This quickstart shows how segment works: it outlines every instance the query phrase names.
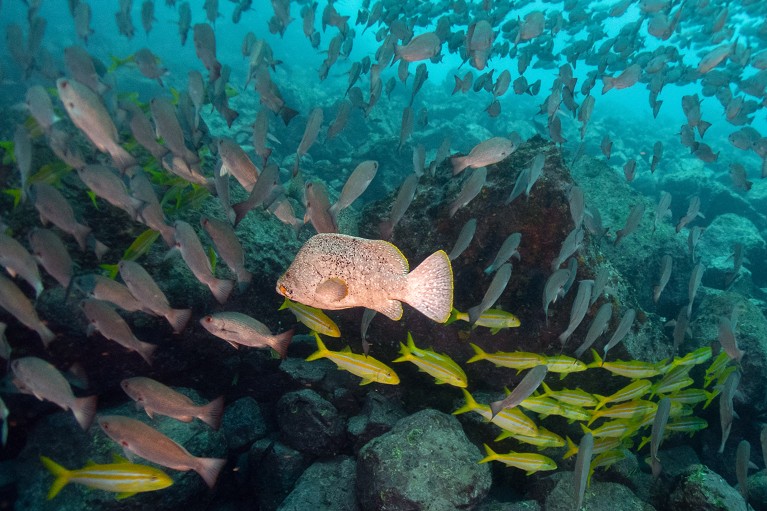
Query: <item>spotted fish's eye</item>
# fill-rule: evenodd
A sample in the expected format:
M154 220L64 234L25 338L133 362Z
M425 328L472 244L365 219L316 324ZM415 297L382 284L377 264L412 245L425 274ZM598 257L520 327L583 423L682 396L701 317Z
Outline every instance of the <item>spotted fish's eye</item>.
M286 296L288 291L286 287L284 285L280 285L279 288L280 293L285 296Z

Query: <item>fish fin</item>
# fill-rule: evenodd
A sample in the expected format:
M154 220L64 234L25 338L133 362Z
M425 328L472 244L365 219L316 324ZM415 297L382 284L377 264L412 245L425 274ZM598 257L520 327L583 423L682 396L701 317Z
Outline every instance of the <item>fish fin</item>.
M494 439L495 443L503 440L507 438L511 438L512 437L512 433L507 430L502 430L502 432Z
M273 341L270 346L278 353L281 359L285 359L288 347L292 339L294 333L294 329L291 329L283 333L273 336Z
M466 363L471 363L479 361L486 359L487 353L474 343L470 343L470 345L475 352L475 355L469 359L468 359Z
M122 456L117 453L112 453L112 459L114 463L130 463L130 461L126 458ZM94 464L96 463L91 463Z
M88 430L96 413L97 401L97 395L76 399L72 406L72 410L77 421L83 430Z
M279 310L284 310L289 308L291 303L290 300L286 297L284 297L284 300L282 304L278 309Z
M136 495L137 492L120 492L122 493L117 493L115 497L118 500L120 500Z
M432 254L411 272L407 275L405 295L402 300L410 305L434 321L440 323L445 323L450 316L453 306L453 273L450 261L447 255L442 249Z
M327 279L318 284L315 290L316 295L328 301L337 302L345 298L349 292L347 283L342 279L334 277L333 278Z
M562 458L567 459L577 454L578 450L578 446L567 436L566 438L567 451L563 454Z
M225 403L224 396L220 396L201 408L200 413L196 416L214 430L218 430L220 426Z
M468 167L468 163L466 161L466 157L455 156L451 158L452 172L453 176L454 176L462 172L466 168Z
M404 362L412 360L410 349L404 344L400 343L400 348L399 352L401 356L391 361L394 363Z
M593 398L594 396L598 401L597 405L594 407L593 412L595 412L598 410L608 402L608 398L597 394L593 394Z
M47 495L47 500L53 499L69 481L71 476L70 471L58 464L48 457L40 456L40 459L43 464L56 478L53 483Z
M359 384L360 386L367 385L371 383L373 383L374 380L367 378L363 378Z
M192 313L191 309L171 309L165 317L173 329L175 333L179 333L184 330L185 327L191 317Z
M110 249L107 245L94 238L94 254L99 262L103 257Z
M85 250L87 246L87 238L91 232L91 228L85 225L81 224L76 224L74 228L73 236L74 236L81 250Z
M234 281L218 279L213 279L208 285L210 290L216 299L220 304L224 304L226 302L234 287L236 282Z
M314 331L314 336L316 340L318 349L316 352L308 356L305 360L308 361L312 361L323 358L327 357L330 353L330 352L326 347L322 341L319 335Z
M152 364L153 355L158 346L153 344L148 343L139 341L139 344L136 350L147 363L150 367Z
M465 399L465 405L452 412L453 415L457 415L473 411L477 409L479 405L474 399L470 392L463 388L461 389Z
M149 408L144 407L144 410L147 415L150 419L154 419L154 412ZM141 409L143 405L137 401L136 403L136 407L137 411Z
M491 328L490 331L491 335L494 335L498 333L502 328L503 327L494 327L496 328Z
M375 311L380 313L395 321L400 320L403 314L402 306L400 302L396 300L386 300L382 306L377 307L373 308Z
M212 458L196 458L196 467L193 469L202 477L209 488L213 487L221 470L226 463L226 459Z
M37 330L36 330L42 341L45 347L47 348L51 342L55 339L55 335L45 324L41 323L40 324Z

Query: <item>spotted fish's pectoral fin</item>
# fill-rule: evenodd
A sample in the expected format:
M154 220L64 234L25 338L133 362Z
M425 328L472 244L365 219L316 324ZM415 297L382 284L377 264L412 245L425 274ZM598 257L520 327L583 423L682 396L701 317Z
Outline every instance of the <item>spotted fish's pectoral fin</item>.
M400 320L403 314L403 310L401 302L394 300L387 300L379 306L372 308L380 313L386 315L390 319L396 321Z
M325 300L333 302L340 301L348 295L348 287L345 281L339 278L334 277L334 278L327 279L320 283L315 290L315 294Z

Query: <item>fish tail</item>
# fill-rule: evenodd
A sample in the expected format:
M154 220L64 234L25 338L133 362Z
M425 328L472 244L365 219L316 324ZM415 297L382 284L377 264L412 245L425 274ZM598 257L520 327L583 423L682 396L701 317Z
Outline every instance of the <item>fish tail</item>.
M448 325L455 322L459 320L459 316L461 313L457 309L453 308L448 319L448 320L443 324Z
M281 359L285 359L288 347L292 339L294 333L294 329L291 329L283 333L273 336L273 341L271 346L279 355Z
M457 415L473 411L478 409L479 407L478 403L474 399L472 395L463 387L462 390L465 400L465 404L461 407L452 412L453 415Z
M137 164L137 163L134 157L119 145L116 145L114 151L110 153L114 164L121 172L123 175L127 169Z
M85 225L81 224L76 224L74 230L73 234L81 250L85 250L87 246L87 238L91 232L91 228Z
M77 421L83 430L88 430L96 413L97 403L97 395L80 398L76 398L74 403L71 407Z
M467 359L467 363L471 363L487 359L487 353L481 348L474 343L470 343L470 345L476 354L468 360Z
M220 304L224 304L226 302L234 287L235 283L234 281L218 279L213 279L207 284L210 290L216 299Z
M714 398L718 395L719 395L719 391L715 391L711 392L707 391L704 390L704 392L707 397L707 399L704 404L703 409L706 409L711 403Z
M454 95L462 89L462 81L459 77L454 75L455 84L452 92L451 95Z
M244 291L250 284L252 280L253 274L245 268L241 268L236 274L238 285L239 291Z
M226 459L212 458L196 458L196 466L194 469L205 481L209 488L212 488L215 484L219 473L226 463Z
M154 353L157 348L157 345L139 341L139 344L136 350L147 363L148 365L152 366L153 357Z
M381 236L381 239L387 240L391 239L393 232L394 224L389 220L384 220L379 225L379 232Z
M401 356L391 361L395 363L399 362L403 362L412 360L411 350L407 345L400 343L400 348L399 352Z
M236 204L232 205L232 209L235 214L235 218L234 225L235 227L242 221L249 211L250 211L251 207L247 199L246 200Z
M315 331L314 334L317 344L318 350L314 353L310 355L306 359L306 361L312 361L327 357L331 353L326 347L322 341L319 335Z
M607 397L596 394L592 394L598 401L598 403L593 410L594 413L607 403L609 398Z
M224 396L220 396L201 408L199 415L197 417L213 429L218 430L220 426L224 408Z
M567 451L563 454L563 459L567 459L577 454L578 450L578 446L568 437L570 436L566 436Z
M484 311L482 309L480 303L479 305L469 308L467 312L469 317L469 323L473 326L479 318Z
M55 339L55 335L44 323L40 323L36 331L40 337L45 347L47 348L51 342Z
M93 238L94 242L94 254L99 262L105 254L109 251L109 247L103 243L98 240L95 237Z
M603 79L603 85L602 94L604 94L610 90L614 87L614 80L613 78L608 76L604 76Z
M553 392L551 388L544 382L541 383L541 384L544 390L544 392L540 395L545 396L551 396Z
M289 124L290 120L299 113L295 110L286 106L284 106L280 109L279 114L280 118L281 118L286 126Z
M596 350L592 348L592 354L594 358L593 362L587 366L587 368L602 367L604 363L602 358L598 355L598 353Z
M166 315L165 317L172 327L175 333L179 333L184 330L185 327L191 317L192 312L191 309L171 309Z
M278 310L282 310L289 309L291 301L286 297L284 297L284 300L280 307L279 306Z
M458 174L464 170L468 165L467 160L466 162L466 157L452 157L451 160L453 175L454 176Z
M444 324L448 319L453 306L453 274L451 264L447 254L442 249L431 255L407 275L405 296L401 299L434 321Z
M483 444L484 447L487 454L488 455L477 463L486 463L490 461L497 460L498 458L498 454L492 450L493 449L486 444Z
M71 472L48 457L40 456L40 459L43 464L56 478L51 486L47 496L47 500L51 500L60 492L63 487L69 483L71 476Z

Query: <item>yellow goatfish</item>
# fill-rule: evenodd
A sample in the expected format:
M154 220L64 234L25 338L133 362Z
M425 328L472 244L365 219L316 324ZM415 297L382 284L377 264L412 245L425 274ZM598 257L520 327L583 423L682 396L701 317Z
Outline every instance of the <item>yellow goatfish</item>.
M519 327L521 323L519 319L512 313L499 309L489 309L482 313L472 327L480 326L489 328L492 335L496 334L502 329ZM469 322L469 316L468 312L461 312L453 308L450 316L448 320L445 324L449 324L459 320Z
M523 453L511 452L504 454L499 454L495 452L486 444L484 444L487 456L478 462L481 463L486 463L490 461L499 461L508 466L522 469L526 471L527 476L539 471L549 471L554 470L558 467L553 460L543 455L532 453Z
M88 487L117 493L117 499L127 498L138 493L158 490L166 488L173 484L173 480L164 472L154 467L131 463L119 456L115 456L116 463L110 464L100 464L88 463L83 469L71 470L67 469L45 456L40 457L44 466L56 477L47 496L48 501L52 499L70 482L81 484Z
M542 365L546 365L546 358L542 355L534 353L522 352L504 352L488 353L478 346L470 342L470 346L475 350L475 355L466 362L471 363L483 360L488 360L497 366L511 368L520 371Z
M318 351L310 355L306 360L311 361L323 358L328 358L340 368L362 378L360 385L365 385L374 382L393 385L399 384L400 380L398 376L393 369L372 357L353 353L348 346L339 352L330 351L326 347L317 333L313 332L318 346Z
M414 345L414 341L410 332L408 332L407 341L407 345L400 344L401 347L400 352L401 356L394 360L393 363L409 361L416 365L420 370L429 374L435 378L437 384L447 384L463 388L467 387L467 376L460 366L447 355L437 353L430 349L420 349Z
M296 302L292 301L286 297L283 303L278 310L289 309L295 316L297 320L306 326L312 331L331 337L340 337L341 333L337 325L325 314L319 309Z

